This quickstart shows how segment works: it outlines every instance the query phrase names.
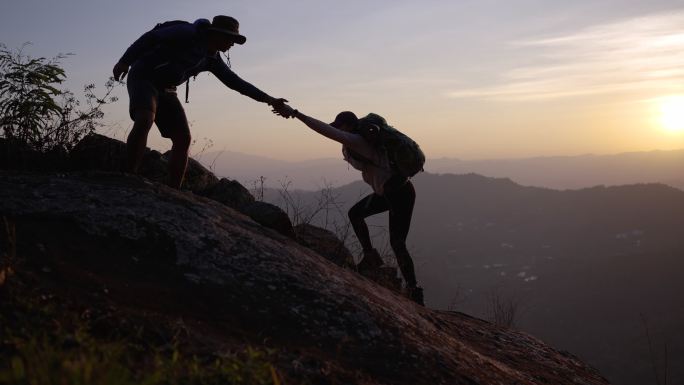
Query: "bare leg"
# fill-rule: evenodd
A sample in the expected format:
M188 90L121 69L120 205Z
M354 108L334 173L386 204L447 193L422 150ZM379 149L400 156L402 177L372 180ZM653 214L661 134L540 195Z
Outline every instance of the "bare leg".
M169 178L168 182L169 186L178 189L181 187L186 169L188 160L188 155L191 142L191 138L189 130L178 130L176 134L171 137L172 142L172 146L169 164Z
M127 160L126 171L130 173L137 173L139 167L145 150L148 134L153 124L155 115L154 112L146 110L139 110L135 113L135 117L133 127L127 138Z

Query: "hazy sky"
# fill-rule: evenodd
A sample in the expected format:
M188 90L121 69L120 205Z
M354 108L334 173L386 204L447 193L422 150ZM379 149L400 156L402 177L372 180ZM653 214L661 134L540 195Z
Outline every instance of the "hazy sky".
M301 111L328 121L340 110L350 109L358 113L377 112L418 141L429 157L490 158L597 153L684 148L684 130L676 130L684 108L684 68L684 1L579 0L573 1L329 1L315 0L267 1L72 1L3 0L0 22L0 41L12 48L31 40L30 54L44 57L67 51L76 54L63 62L70 79L67 86L77 92L85 83L103 84L117 60L133 41L158 22L175 19L193 20L226 13L237 18L248 42L229 51L233 68L239 75L274 96L287 98ZM290 160L339 156L339 146L315 134L296 121L277 118L265 106L226 88L207 72L191 83L190 104L185 105L199 152L205 137L213 141L212 151L223 149ZM119 102L107 110L108 134L123 138L130 127L125 88L118 88ZM153 129L149 145L166 150L171 145Z

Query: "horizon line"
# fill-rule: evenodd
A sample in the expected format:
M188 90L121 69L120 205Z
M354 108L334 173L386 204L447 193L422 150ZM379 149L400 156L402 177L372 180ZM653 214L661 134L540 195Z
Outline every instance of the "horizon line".
M560 155L535 155L515 157L485 158L465 158L444 156L438 157L428 157L427 160L453 160L465 162L505 161L515 161L541 159L564 158L597 157L608 157L635 154L657 153L661 152L668 153L680 152L684 151L684 148L671 149L630 150L612 153L585 153ZM266 160L291 163L302 163L326 160L342 160L342 158L334 157L327 157L309 158L298 160L294 160L278 158L232 150L225 149L223 150L209 151L201 153L199 158L212 154L223 153L229 153L259 158ZM196 159L198 156L190 154L190 157Z

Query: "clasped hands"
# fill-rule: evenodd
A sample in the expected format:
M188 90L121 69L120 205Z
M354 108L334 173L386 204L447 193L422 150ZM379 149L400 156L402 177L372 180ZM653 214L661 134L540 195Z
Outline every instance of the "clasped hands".
M277 115L287 119L294 117L297 110L286 104L287 100L285 99L278 99L270 104L272 108L272 112Z

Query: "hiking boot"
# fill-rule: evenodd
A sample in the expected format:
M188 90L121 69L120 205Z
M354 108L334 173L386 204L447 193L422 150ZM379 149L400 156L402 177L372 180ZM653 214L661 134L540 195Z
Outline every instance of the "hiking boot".
M426 306L424 304L423 289L420 287L415 286L417 287L407 287L407 295L409 299L422 306Z
M372 249L367 251L364 250L364 256L360 263L357 266L357 271L361 273L372 271L377 269L384 264L384 263L377 250L376 249Z

